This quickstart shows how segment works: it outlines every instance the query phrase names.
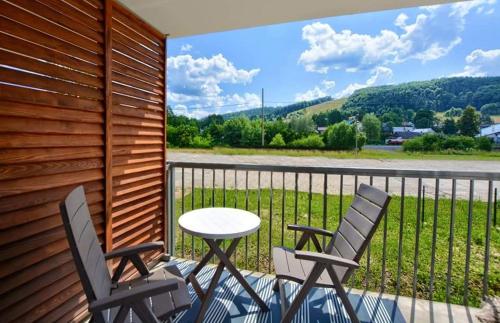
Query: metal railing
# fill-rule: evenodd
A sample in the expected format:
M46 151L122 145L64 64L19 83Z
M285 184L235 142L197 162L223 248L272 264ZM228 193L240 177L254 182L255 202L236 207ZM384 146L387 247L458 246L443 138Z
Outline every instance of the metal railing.
M272 245L284 245L293 248L297 240L297 235L286 230L286 224L301 224L317 226L334 231L343 217L358 186L362 182L381 188L394 197L361 262L362 266L349 282L352 287L452 303L477 306L486 295L499 294L498 285L490 283L490 276L497 280L500 273L500 261L497 256L500 249L500 232L493 227L492 218L496 211L496 187L500 182L500 172L442 171L289 166L179 162L168 162L167 202L169 217L167 223L168 248L171 254L183 258L200 259L208 249L202 241L182 233L177 227L177 218L183 213L196 208L220 206L245 209L256 213L262 220L261 230L241 241L233 260L239 268L272 273Z

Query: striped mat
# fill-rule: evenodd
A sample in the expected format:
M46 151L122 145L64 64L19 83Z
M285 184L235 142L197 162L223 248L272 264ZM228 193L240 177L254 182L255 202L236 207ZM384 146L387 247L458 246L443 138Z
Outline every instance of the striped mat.
M244 275L245 278L271 309L269 312L262 312L258 306L246 292L234 277L225 270L212 299L204 321L212 323L227 322L274 322L279 323L281 316L280 312L279 295L272 290L275 279L271 276L250 274ZM337 297L333 289L316 288L311 291L295 317L294 322L331 322L335 323L346 322L351 322L340 301ZM355 308L359 319L363 322L406 322L394 301L366 295L349 294L348 297ZM191 309L181 313L175 317L174 322L179 323L194 321L200 307L200 301L190 284L188 287L193 305ZM204 267L197 277L203 289L207 288L215 271L214 267ZM173 260L185 277L194 267L196 262L181 260ZM285 285L287 296L290 302L298 292L301 285L288 281Z

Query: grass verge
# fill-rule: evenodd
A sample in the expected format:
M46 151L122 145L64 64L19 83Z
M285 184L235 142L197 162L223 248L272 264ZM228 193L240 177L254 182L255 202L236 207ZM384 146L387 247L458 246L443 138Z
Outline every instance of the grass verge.
M357 154L351 151L336 151L314 150L278 149L241 148L219 147L215 147L211 149L181 148L169 148L169 152L200 153L226 155L270 155L300 157L321 157L343 159L393 159L416 160L487 160L500 161L500 152L496 151L492 152L481 152L477 151L469 152L452 152L414 153L399 151L389 151L370 149L366 149L362 150Z

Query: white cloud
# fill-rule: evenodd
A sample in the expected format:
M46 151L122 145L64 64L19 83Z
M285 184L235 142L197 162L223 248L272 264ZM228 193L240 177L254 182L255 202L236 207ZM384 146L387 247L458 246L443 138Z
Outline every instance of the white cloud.
M393 71L389 67L378 66L372 70L370 76L365 83L353 83L349 84L346 88L339 92L335 94L335 98L340 98L349 96L356 90L372 86L382 85L387 84L391 82L393 75Z
M233 63L228 60L221 54L216 55L209 58L205 57L195 58L188 54L170 57L167 61L169 80L168 97L169 101L175 106L179 104L186 106L191 110L205 110L209 113L216 113L222 111L217 108L231 104L255 105L257 95L247 93L240 95L236 94L228 95L224 94L221 84L240 84L245 85L251 83L253 79L260 71L260 69L252 69L248 70L236 68ZM196 115L200 115L199 111Z
M327 96L327 93L323 91L320 87L316 86L316 87L303 93L297 93L295 96L295 101L297 102L314 100L315 99Z
M452 10L450 14L450 15L454 15L458 17L464 18L471 10L476 9L476 13L480 14L481 13L486 9L486 6L490 6L495 4L497 0L475 0L471 1L466 1L455 3L451 5Z
M467 56L465 60L466 64L462 72L453 74L452 76L477 76L500 75L500 49L488 50L476 49Z
M336 85L336 82L332 80L323 80L321 84L322 84L322 85L325 90L329 90L333 89Z
M295 101L298 102L304 101L308 101L328 96L330 91L336 86L336 82L332 80L323 80L320 85L321 86L315 86L314 88L302 93L297 93L295 96Z
M183 44L181 47L181 51L184 52L188 52L192 50L193 46L190 44Z
M426 7L421 7L422 12L411 21L409 16L404 13L399 14L394 21L397 31L387 30L381 30L377 35L359 34L347 29L345 30L337 31L328 24L317 22L304 26L302 30L302 38L309 43L309 48L300 54L299 61L308 72L326 73L332 70L344 70L348 72L353 72L363 69L371 69L376 66L399 63L412 59L424 62L438 59L446 55L461 42L461 34L465 27L465 18L472 10L484 14L496 0L477 0L449 5L442 5Z

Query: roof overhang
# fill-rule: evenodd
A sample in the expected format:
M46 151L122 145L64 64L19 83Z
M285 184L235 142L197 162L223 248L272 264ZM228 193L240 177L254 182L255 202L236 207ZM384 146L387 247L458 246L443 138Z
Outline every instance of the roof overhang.
M457 0L118 0L143 19L161 32L172 37L180 37L267 25L296 21L359 13L369 12L410 7L431 5L452 2Z

